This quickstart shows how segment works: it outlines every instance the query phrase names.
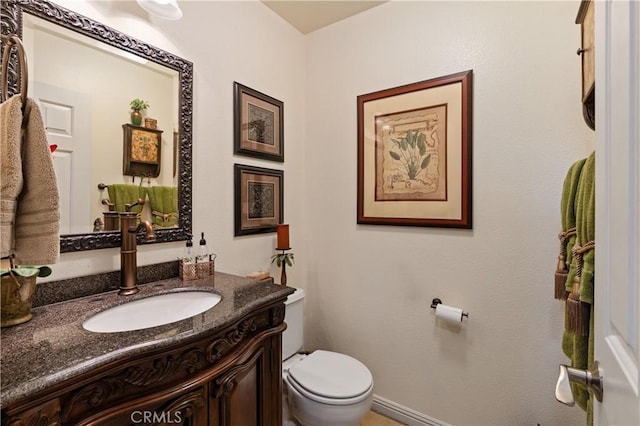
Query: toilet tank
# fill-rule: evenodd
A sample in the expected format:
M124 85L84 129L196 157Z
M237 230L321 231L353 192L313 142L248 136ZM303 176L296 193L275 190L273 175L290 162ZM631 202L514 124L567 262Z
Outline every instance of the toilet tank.
M285 360L298 352L303 347L303 318L304 290L296 288L296 291L289 296L285 302L285 321L288 328L284 331L282 340L283 350L282 359Z

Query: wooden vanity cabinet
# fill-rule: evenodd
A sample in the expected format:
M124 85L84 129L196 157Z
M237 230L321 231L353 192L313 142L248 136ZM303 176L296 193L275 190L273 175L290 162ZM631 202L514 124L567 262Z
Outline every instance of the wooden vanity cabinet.
M229 426L234 425L263 425L282 426L282 405L281 357L279 362L273 362L273 356L277 351L281 353L281 336L275 336L252 351L247 352L243 358L214 379L209 382L209 425Z
M153 395L142 400L134 400L129 403L118 406L99 412L88 418L79 417L75 424L88 424L117 426L137 424L144 425L154 425L169 424L191 426L208 426L207 401L207 386L201 386L193 389L185 390L169 396L163 395ZM61 424L72 424L67 421Z
M284 304L280 303L259 311L211 335L200 336L197 340L115 362L89 372L53 388L39 392L32 397L2 409L2 425L133 425L166 424L192 426L218 425L223 426L253 425L282 426L282 410L281 351L284 314Z

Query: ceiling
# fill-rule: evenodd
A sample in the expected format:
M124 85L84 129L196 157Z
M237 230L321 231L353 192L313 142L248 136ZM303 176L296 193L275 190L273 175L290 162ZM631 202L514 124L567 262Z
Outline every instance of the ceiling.
M384 1L365 1L335 0L313 1L267 0L261 0L264 4L304 34L307 34L318 29L344 19L386 2Z

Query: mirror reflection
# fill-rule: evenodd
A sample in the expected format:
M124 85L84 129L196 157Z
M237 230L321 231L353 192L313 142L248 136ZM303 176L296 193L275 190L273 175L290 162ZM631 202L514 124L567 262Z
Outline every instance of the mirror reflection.
M133 204L140 198L146 201L144 206L135 208L142 218L160 227L177 226L177 175L174 169L175 157L174 136L178 129L177 71L159 65L125 51L116 49L102 42L85 37L26 13L23 20L23 42L28 53L31 88L30 96L39 102L48 132L49 143L57 146L53 154L61 197L61 234L69 234L118 229L104 212L124 211L124 204ZM143 119L138 126L132 124L130 103L135 99L144 101Z
M142 197L146 203L139 211L141 219L151 221L156 226L156 243L189 239L191 232L191 211L192 99L193 65L188 61L47 1L37 0L2 0L2 34L20 34L26 51L29 68L29 97L37 99L41 107L47 128L49 143L58 146L53 154L61 197L61 253L120 246L117 221L108 222L118 210ZM15 56L9 67L9 96L20 92ZM134 123L131 116L134 99L142 102L143 120Z

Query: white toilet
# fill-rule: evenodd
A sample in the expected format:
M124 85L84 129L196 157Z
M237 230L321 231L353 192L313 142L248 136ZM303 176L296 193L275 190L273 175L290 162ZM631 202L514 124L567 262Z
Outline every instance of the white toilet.
M303 289L296 289L296 292L290 295L285 303L286 307L285 320L287 327L283 335L283 379L288 400L290 415L304 426L358 426L363 416L371 409L373 395L373 376L366 366L356 359L340 353L318 350L308 355L298 354L303 344L303 313L304 293Z

